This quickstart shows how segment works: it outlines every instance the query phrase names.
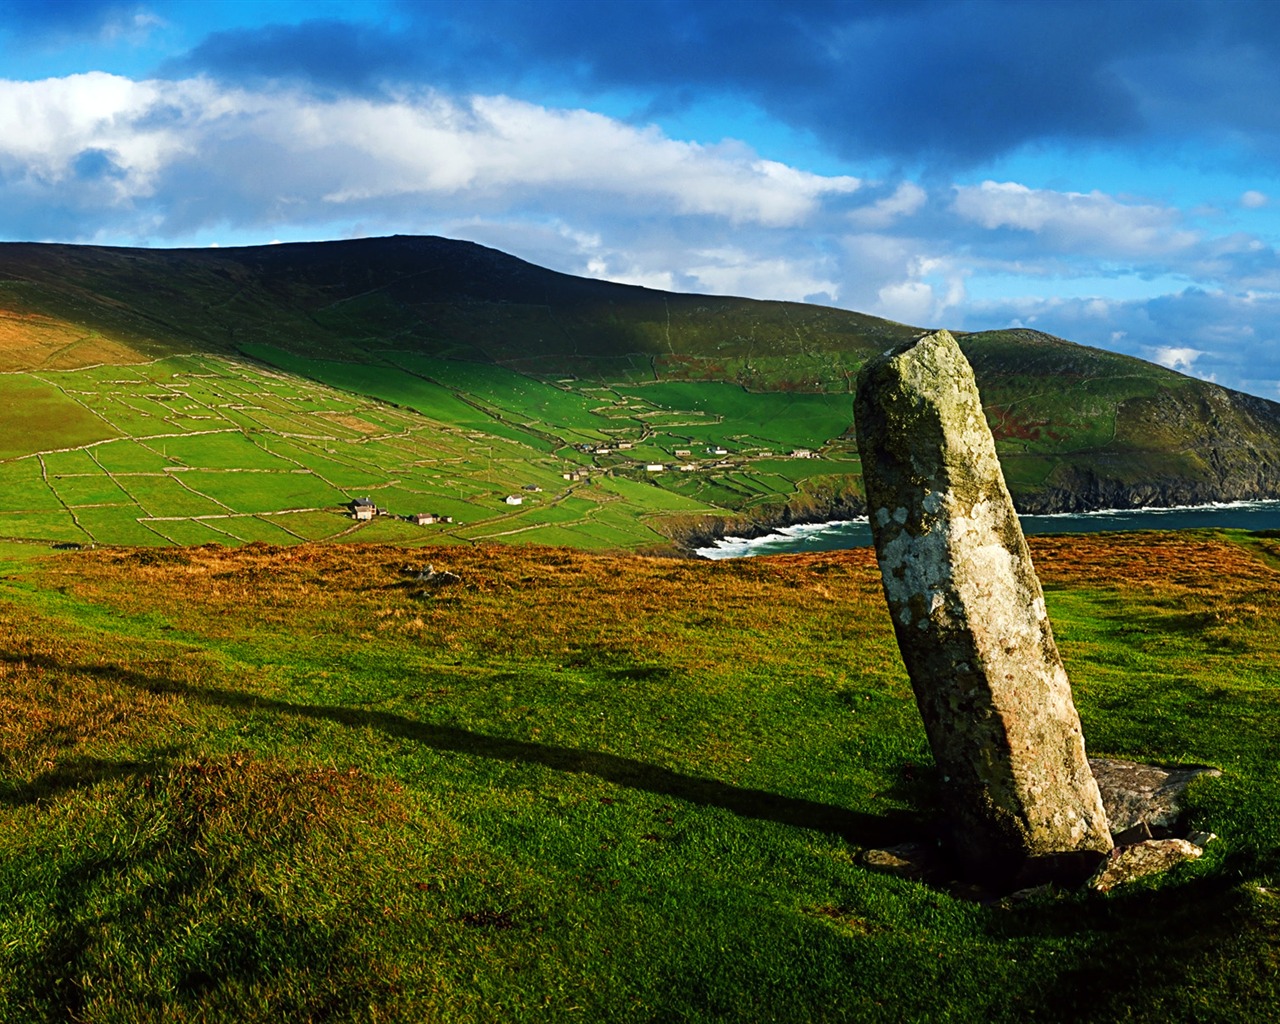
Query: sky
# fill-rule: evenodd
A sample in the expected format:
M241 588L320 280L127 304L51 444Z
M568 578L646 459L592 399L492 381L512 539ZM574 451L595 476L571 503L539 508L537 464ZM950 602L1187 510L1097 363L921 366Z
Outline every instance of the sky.
M666 289L823 303L926 326L969 331L1024 325L1280 401L1280 2L1116 0L539 0L253 0L0 0L0 239L159 247L243 245L398 234L432 234L472 240L563 272Z

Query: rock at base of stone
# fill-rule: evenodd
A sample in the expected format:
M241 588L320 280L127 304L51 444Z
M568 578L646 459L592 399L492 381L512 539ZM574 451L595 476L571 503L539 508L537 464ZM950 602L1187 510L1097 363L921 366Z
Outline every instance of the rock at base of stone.
M1167 870L1181 862L1199 858L1204 850L1188 841L1180 839L1154 839L1115 848L1086 884L1088 888L1102 892L1108 891L1117 885Z
M940 856L936 845L922 842L908 842L888 847L863 850L859 859L865 866L880 872L914 880L938 883L946 878L945 861Z
M1100 790L1112 833L1118 845L1124 843L1121 835L1138 826L1145 825L1154 833L1175 828L1182 811L1182 797L1187 787L1200 776L1219 777L1222 771L1211 767L1185 767L1165 768L1116 759L1095 757L1088 760Z

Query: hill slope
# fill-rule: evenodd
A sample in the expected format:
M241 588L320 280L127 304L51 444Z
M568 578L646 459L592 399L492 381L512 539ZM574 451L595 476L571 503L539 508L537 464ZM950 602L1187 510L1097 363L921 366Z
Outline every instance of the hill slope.
M863 360L917 329L855 313L811 305L668 293L557 274L476 244L435 238L395 237L231 249L147 250L36 244L0 245L0 475L16 489L0 506L0 535L67 540L192 542L217 532L232 540L330 537L350 530L339 506L358 491L401 514L431 509L454 517L448 536L628 547L853 513L862 493L851 414L853 379ZM1125 357L1025 330L964 335L1015 500L1024 511L1046 511L1268 497L1280 495L1280 406ZM366 528L372 539L409 539L423 534L385 519Z

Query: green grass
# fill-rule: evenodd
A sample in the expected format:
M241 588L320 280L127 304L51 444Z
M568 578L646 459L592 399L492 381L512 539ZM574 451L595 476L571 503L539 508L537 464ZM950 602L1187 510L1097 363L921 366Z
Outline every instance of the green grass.
M5 375L3 386L5 400L0 403L0 460L31 453L30 439L34 436L48 437L52 442L49 447L67 448L80 446L117 436L117 432L79 403L64 393L56 384L21 374Z
M184 474L183 482L189 488L239 513L270 513L295 509L336 508L348 500L346 495L310 474L289 472L280 473L225 471L196 472Z
M498 366L427 357L408 352L388 352L383 354L389 361L413 373L442 384L453 391L472 396L507 415L516 422L538 427L549 424L599 438L603 429L612 425L608 419L596 413L600 403L580 393L546 383Z
M165 456L161 447L152 448L131 438L94 446L90 451L91 456L105 473L160 473L176 464Z
M128 496L151 517L190 517L226 513L224 507L192 491L185 483L188 479L198 488L202 473L171 473L160 476L118 476L113 479L127 491ZM62 494L61 485L58 492Z
M928 750L895 648L870 551L707 563L584 554L558 548L319 546L103 550L32 560L31 545L0 544L0 549L0 1021L501 1020L1060 1022L1268 1020L1279 1003L1280 686L1273 655L1280 633L1276 541L1203 535L1032 539L1091 752L1222 767L1190 794L1195 825L1220 833L1201 860L1104 896L1051 892L1020 903L982 903L862 868L858 849L912 836L937 814ZM429 562L460 574L460 584L423 593L400 569ZM378 520L355 537L394 528Z
M50 476L49 485L60 502L70 507L90 505L125 505L134 503L130 493L123 489L118 478L105 476L99 473L95 475L75 476ZM135 481L143 478L134 477L128 479Z
M212 524L222 523L221 519L204 521L188 519L162 521L152 521L148 524L150 529L177 545L199 545L216 542L229 543L232 539L225 531L226 527L217 530Z
M7 539L19 538L45 542L80 542L89 540L84 531L76 526L69 512L64 511L56 514L44 514L37 517L7 513L0 513L0 537Z
M709 421L706 427L690 426L683 429L672 427L671 432L698 444L719 443L728 445L740 437L751 436L780 447L817 447L852 427L852 396L847 394L753 393L739 386L715 382L662 382L638 388L618 388L620 393L641 399L662 408L703 414Z
M56 496L42 478L40 462L34 458L25 458L8 462L0 462L0 512L57 512L62 508Z
M179 456L202 468L264 468L286 453L321 474L347 464L331 478L336 488L375 485L360 475L377 466L394 480L409 466L436 459L461 489L481 481L466 435L500 446L512 461L543 468L571 444L624 438L653 461L677 448L720 443L734 451L735 472L761 475L760 450L821 449L815 475L847 478L836 490L848 496L857 487L847 439L856 372L869 356L917 333L911 326L815 305L661 293L557 275L493 251L438 239L391 238L204 252L6 245L0 253L6 328L0 335L1 434L0 462L40 452L50 456L116 435L146 439L147 450L122 442L98 446L107 472L159 472ZM1272 408L1146 363L1020 329L966 334L960 340L975 370L1015 495L1027 509L1048 510L1078 499L1086 504L1253 496L1274 490L1280 422ZM718 515L751 511L763 490L707 480L697 487L673 477L662 485L716 504ZM769 501L795 519L829 514L805 479L780 471L797 486ZM583 463L628 469L633 457L575 455ZM191 439L202 431L230 431L217 451ZM653 511L638 504L629 510L638 523ZM371 440L384 432L397 444Z

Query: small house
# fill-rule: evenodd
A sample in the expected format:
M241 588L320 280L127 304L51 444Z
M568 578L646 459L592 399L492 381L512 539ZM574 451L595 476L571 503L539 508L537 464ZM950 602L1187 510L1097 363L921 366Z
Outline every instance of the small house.
M378 513L378 509L371 499L367 498L355 498L348 504L354 518L359 521L365 521L372 520Z
M439 518L437 515L428 513L419 513L411 517L412 521L418 526L430 525L439 522Z
M661 472L665 468L663 464L652 463L646 465L645 468L646 472Z
M517 506L522 504L524 500L523 496L514 494L507 496L504 500L507 505L513 506Z
M688 449L676 449L673 454L678 458L688 458L692 456L692 451Z
M813 458L813 454L812 450L805 448L799 448L791 451L791 457L807 459Z

